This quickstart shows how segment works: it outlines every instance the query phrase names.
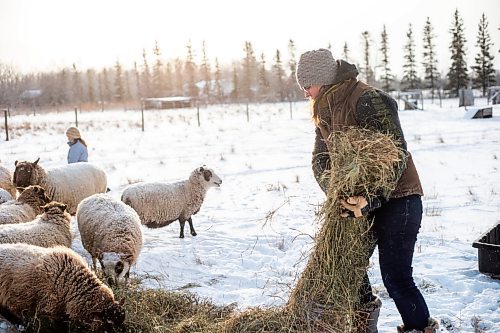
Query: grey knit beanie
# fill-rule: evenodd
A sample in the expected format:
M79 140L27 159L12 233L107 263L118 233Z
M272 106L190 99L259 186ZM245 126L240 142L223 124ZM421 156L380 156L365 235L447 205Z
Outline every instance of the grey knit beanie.
M336 80L337 68L337 64L330 51L326 49L316 49L318 50L307 51L301 55L296 70L296 78L298 83L301 88L316 85L328 85L333 84Z

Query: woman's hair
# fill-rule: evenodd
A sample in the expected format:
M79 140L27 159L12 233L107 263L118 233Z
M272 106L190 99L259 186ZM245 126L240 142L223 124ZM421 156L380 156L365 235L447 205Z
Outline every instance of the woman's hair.
M87 145L85 141L81 138L78 138L74 140L79 141L85 146L86 148L87 146Z

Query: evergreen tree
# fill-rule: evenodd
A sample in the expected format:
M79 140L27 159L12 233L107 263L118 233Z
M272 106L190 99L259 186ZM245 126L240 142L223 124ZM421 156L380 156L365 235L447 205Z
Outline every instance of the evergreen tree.
M217 57L215 60L215 71L214 76L215 76L214 80L215 86L215 92L216 98L218 102L223 102L224 98L224 92L222 86L222 82L221 71L218 59Z
M153 83L153 96L158 97L163 96L165 88L164 87L163 73L162 72L163 66L161 58L161 51L157 41L155 41L155 45L153 49L153 53L155 57L155 63L153 69L153 75L152 79Z
M198 98L198 88L195 81L196 79L196 66L194 60L194 56L192 46L190 40L186 47L187 49L187 55L186 59L185 68L186 75L188 79L188 96L196 98Z
M239 81L237 67L235 63L233 66L233 89L231 93L231 97L232 101L238 101L239 99Z
M137 100L141 101L143 97L142 93L141 80L141 75L138 68L137 62L134 62L134 69L133 69L136 82L137 98Z
M143 49L142 57L143 59L143 65L141 77L141 87L142 89L141 94L143 98L145 98L152 97L151 80L151 76L149 67L147 59L147 55L145 49Z
M275 54L273 67L273 71L276 85L276 89L274 89L278 92L278 96L280 101L284 101L286 96L284 82L285 73L283 67L280 53L279 49L277 49Z
M258 79L259 93L262 97L263 96L269 95L270 83L267 74L266 65L265 54L261 53L260 67L259 70Z
M383 29L381 35L381 46L380 50L382 54L382 66L383 72L381 77L383 90L388 91L392 90L391 86L393 79L389 65L389 55L388 36L385 25L383 25Z
M476 45L479 49L479 51L475 58L476 65L471 67L476 76L473 78L474 87L482 89L482 95L485 97L488 87L495 84L496 80L495 75L495 71L493 67L493 63L494 57L490 50L492 46L491 39L488 30L488 23L484 13L483 13L478 26L478 32Z
M290 72L290 76L288 77L287 84L288 97L294 101L301 92L296 82L296 69L297 65L296 60L296 49L294 41L290 38L288 45L289 55L289 59L290 59L288 64Z
M362 34L364 51L364 64L363 69L362 71L368 84L372 84L374 80L373 79L373 70L371 69L370 62L370 53L371 39L370 35L368 31L364 31Z
M176 58L174 67L175 69L175 85L174 90L177 95L183 95L185 94L184 90L184 86L183 63L180 58Z
M415 44L414 40L412 26L410 22L409 28L406 34L407 40L404 48L405 52L404 57L403 72L403 76L401 81L401 85L406 89L417 89L419 80L417 75L415 53Z
M207 56L206 43L204 40L202 43L202 59L201 70L203 78L203 80L205 83L203 88L203 92L204 96L208 99L210 97L211 93L211 73L210 64Z
M130 71L128 70L124 72L124 86L125 84L124 93L124 100L128 102L129 101L130 101L132 97L131 88Z
M173 90L174 90L173 77L174 79L173 71L172 67L173 67L171 62L167 62L165 66L165 81L164 79L165 85L165 93L166 91L167 95L171 95Z
M117 102L123 102L124 100L124 89L122 73L122 67L119 61L117 60L115 64L114 86L114 96Z
M80 74L76 67L77 66L73 63L72 67L73 69L73 102L77 104L81 110L81 108L82 92L82 87L81 83Z
M94 105L95 101L94 82L94 72L92 69L88 69L87 72L87 78L88 102Z
M454 14L453 24L450 30L452 36L452 40L450 45L451 57L451 63L449 71L447 75L448 79L448 88L452 91L455 96L458 96L459 90L462 88L466 88L469 80L467 69L466 56L466 45L465 47L466 39L464 33L464 26L463 21L457 9Z
M241 93L240 97L244 97L251 101L253 100L252 87L255 79L256 61L252 43L246 40L244 49L245 55L243 62L243 77L241 81Z
M103 95L104 101L111 101L112 97L112 93L109 80L108 73L107 69L105 67L102 71L102 77Z
M424 68L424 72L425 88L430 88L431 92L432 100L434 100L435 93L439 80L439 72L437 68L437 56L435 52L435 47L434 40L435 36L433 33L433 28L430 21L429 17L427 17L423 33L423 60L422 64Z
M101 106L101 110L104 110L104 94L103 77L102 73L101 71L98 75L98 85L99 99L99 103Z

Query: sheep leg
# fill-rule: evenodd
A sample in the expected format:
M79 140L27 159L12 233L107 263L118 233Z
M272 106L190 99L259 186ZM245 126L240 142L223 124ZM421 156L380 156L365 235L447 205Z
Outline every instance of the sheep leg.
M184 238L184 231L185 221L187 221L183 218L179 218L180 228L180 234L179 238Z
M191 216L187 221L188 221L190 228L190 232L192 236L196 236L198 234L195 231L192 221L192 220Z

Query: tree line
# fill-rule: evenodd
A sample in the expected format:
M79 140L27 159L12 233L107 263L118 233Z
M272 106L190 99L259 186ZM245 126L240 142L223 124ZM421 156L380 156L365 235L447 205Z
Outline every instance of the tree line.
M55 71L25 74L17 73L13 67L0 63L0 105L12 107L35 104L40 107L61 108L71 106L95 108L97 104L104 108L105 104L128 105L149 97L188 96L204 103L219 103L269 101L290 101L303 98L303 94L295 83L296 51L295 42L290 38L286 56L277 48L271 59L267 59L265 54L256 55L252 43L245 40L242 58L235 60L230 64L221 64L216 56L213 62L209 59L206 42L201 43L201 61L195 61L195 52L190 42L186 46L185 58L163 59L160 46L155 42L150 55L146 49L142 49L142 57L127 69L118 59L113 67L82 70L75 65ZM384 24L381 31L378 46L381 56L380 64L371 63L371 53L376 45L369 31L361 32L363 47L362 62L357 64L363 79L369 83L386 91L428 89L433 99L437 92L445 90L449 96L457 96L460 89L470 86L478 89L485 95L489 86L497 84L498 75L493 65L494 55L493 44L489 34L487 17L483 14L479 22L475 46L478 50L471 67L466 61L467 47L463 21L458 10L455 10L449 33L451 37L449 48L451 62L446 76L442 77L438 70L438 59L435 48L436 33L428 17L421 38L423 51L421 58L423 77L419 76L414 30L410 22L406 34L406 42L404 48L403 70L400 80L392 73L390 58L390 37ZM342 58L350 61L350 51L347 42L342 47ZM374 68L382 69L376 77Z

